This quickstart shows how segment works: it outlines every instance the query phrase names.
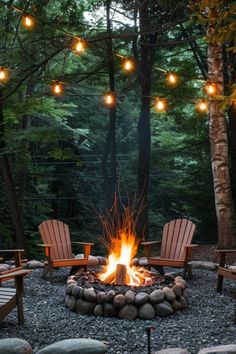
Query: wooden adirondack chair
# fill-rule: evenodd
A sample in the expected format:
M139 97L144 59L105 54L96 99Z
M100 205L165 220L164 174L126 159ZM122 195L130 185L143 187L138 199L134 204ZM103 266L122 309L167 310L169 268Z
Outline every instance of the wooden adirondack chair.
M236 253L236 250L234 249L219 249L214 252L219 253L220 257L220 258L218 270L217 292L222 292L223 288L223 281L224 277L232 280L236 280L236 267L227 267L226 264L226 255L229 253Z
M91 248L95 243L79 242L72 242L73 244L82 245L83 247L84 258L78 259L73 258L72 251L69 229L68 225L60 221L56 220L49 220L42 222L39 226L39 231L42 238L44 244L37 244L41 247L44 247L47 260L42 276L44 278L49 271L52 278L52 269L60 267L75 267L82 266L86 267L88 262L88 257L90 253Z
M191 245L191 243L196 226L190 220L184 219L175 219L164 225L162 241L149 241L140 243L144 246L144 253L147 258L149 266L157 267L159 271L163 274L163 266L180 268L184 268L184 276L187 272L190 279L192 278L191 266L188 263L188 258L191 252L191 248L196 245ZM152 249L155 244L161 246L160 253L160 257L152 257L151 255Z
M17 307L18 313L18 325L24 325L23 302L23 280L24 276L25 276L31 272L31 270L22 269L21 267L9 270L0 274L0 285L4 281L15 279L15 288L4 287L0 287L0 321L4 319L15 307Z

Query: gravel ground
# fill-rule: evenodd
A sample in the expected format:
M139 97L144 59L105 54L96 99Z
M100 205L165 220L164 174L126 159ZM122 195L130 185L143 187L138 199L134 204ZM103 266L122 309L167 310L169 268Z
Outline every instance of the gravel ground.
M147 353L147 344L146 327L155 325L156 331L151 334L151 346L153 351L163 348L174 347L186 348L192 353L197 353L201 348L214 345L236 343L235 328L233 323L234 311L234 301L232 297L233 282L225 279L224 294L220 295L216 293L216 273L203 270L194 270L194 279L188 283L188 308L167 318L159 318L149 321L136 320L130 321L113 318L108 318L89 316L82 316L72 312L64 307L64 287L68 275L67 270L61 269L55 272L53 283L40 279L41 270L36 269L25 280L25 298L24 303L25 325L21 327L17 325L16 310L11 312L5 320L0 323L0 338L17 337L25 339L32 345L34 352L54 342L69 338L89 337L95 339L109 342L109 353L124 354L134 353L143 354Z

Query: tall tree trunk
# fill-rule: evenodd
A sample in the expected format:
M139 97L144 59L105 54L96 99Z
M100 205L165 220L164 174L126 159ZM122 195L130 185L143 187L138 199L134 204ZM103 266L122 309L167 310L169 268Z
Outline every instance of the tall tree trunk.
M114 196L116 188L117 177L116 166L116 105L109 108L109 125L106 140L103 159L103 169L104 189L106 200L106 207L110 208L114 201ZM111 92L115 92L115 78L114 69L113 48L111 34L112 36L112 29L110 17L110 10L111 0L106 0L107 32L109 37L107 40L108 71L109 79L109 88ZM108 163L109 153L110 155L110 168L108 168Z
M26 244L26 240L24 234L22 222L20 214L20 210L17 199L14 187L11 171L7 154L4 151L5 147L5 141L4 122L3 109L2 96L3 98L2 90L0 90L0 139L1 161L1 166L3 178L6 190L7 196L9 200L11 216L15 229L16 239L16 243L17 247L21 248L25 248Z
M139 69L139 83L141 87L141 92L142 96L141 101L141 110L138 125L138 173L137 196L141 210L137 224L137 233L139 237L146 239L148 235L148 201L147 197L149 180L150 160L151 133L150 126L150 104L151 82L151 77L155 47L153 44L156 42L156 35L149 35L142 35L140 41L141 41L140 50L141 51ZM139 12L140 16L140 31L145 32L149 25L149 1L140 2Z
M218 237L219 247L228 248L236 246L236 232L235 211L232 196L229 170L228 151L227 123L225 117L225 113L223 108L221 108L221 101L213 99L209 101L209 133L211 152L211 156L213 179L214 185L215 203L218 227ZM224 93L223 66L223 57L222 46L215 41L211 40L216 30L214 26L214 21L210 22L212 18L217 19L217 8L213 9L209 9L208 12L209 23L207 33L210 40L208 46L208 76L210 81L216 84L216 96L222 96Z

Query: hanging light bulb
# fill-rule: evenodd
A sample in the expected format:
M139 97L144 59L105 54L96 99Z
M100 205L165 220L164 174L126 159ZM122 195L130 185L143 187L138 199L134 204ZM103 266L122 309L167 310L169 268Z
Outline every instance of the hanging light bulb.
M0 83L3 83L7 81L8 79L9 74L7 69L4 67L0 67Z
M215 95L216 93L216 84L212 83L210 83L208 82L205 86L205 90L208 95L211 96Z
M62 84L59 82L55 82L52 86L52 92L53 94L58 96L62 94L63 90Z
M176 74L174 73L168 73L166 78L167 78L168 83L173 85L177 83L178 79Z
M116 98L114 93L110 92L109 92L105 94L103 98L104 102L104 105L108 107L112 107L115 106L116 102Z
M135 71L136 65L135 66L135 61L132 59L125 59L122 63L122 67L125 72L128 73L133 73L131 72Z
M156 111L161 113L166 111L166 107L167 105L166 100L158 98L157 98L154 104L154 107Z
M206 100L201 100L197 103L196 107L199 112L203 112L202 113L207 111L208 110L208 106Z
M32 29L32 28L34 25L34 20L32 16L26 14L22 16L22 25L27 29Z
M72 48L76 54L82 54L84 53L87 46L87 42L86 41L79 38L80 39L76 39L76 42L75 40L72 46Z

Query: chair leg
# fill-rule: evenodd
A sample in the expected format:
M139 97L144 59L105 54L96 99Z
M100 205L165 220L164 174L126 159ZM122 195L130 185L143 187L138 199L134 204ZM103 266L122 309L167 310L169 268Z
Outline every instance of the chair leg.
M49 264L45 265L45 266L42 273L41 278L45 279L48 272L50 272L50 278L52 278L52 268L50 264Z
M183 277L184 276L185 278L187 274L190 281L193 277L191 264L187 263L186 263L184 267Z
M15 278L16 292L16 299L17 303L18 317L18 323L19 325L23 325L24 323L23 303L23 276L19 276Z
M222 275L218 274L217 285L217 292L222 292L223 288L223 279L224 277Z

